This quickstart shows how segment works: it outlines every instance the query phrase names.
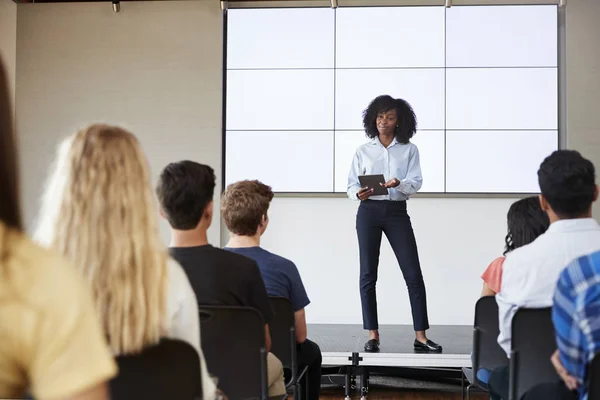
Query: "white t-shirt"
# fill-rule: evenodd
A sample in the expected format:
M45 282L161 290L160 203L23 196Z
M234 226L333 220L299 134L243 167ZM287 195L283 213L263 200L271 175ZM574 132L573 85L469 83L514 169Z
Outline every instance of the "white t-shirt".
M201 379L203 391L203 399L208 400L214 400L216 396L216 385L209 375L207 366L201 349L200 340L200 333L199 314L197 300L193 290L185 273L179 264L174 259L169 259L168 266L168 277L169 279L167 297L167 312L169 332L169 337L182 340L192 345L198 353L201 364Z

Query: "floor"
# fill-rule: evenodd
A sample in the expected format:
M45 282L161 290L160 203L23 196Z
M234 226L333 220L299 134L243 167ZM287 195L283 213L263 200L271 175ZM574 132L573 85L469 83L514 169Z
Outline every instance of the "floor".
M461 392L443 392L423 390L416 391L414 390L403 391L393 390L384 390L380 389L371 391L366 399L371 400L398 400L402 399L425 400L461 400ZM332 389L322 391L320 398L322 400L344 400L344 393L342 389ZM489 397L482 393L472 394L470 398L474 400L480 400L489 399ZM352 396L352 400L360 400L360 394L356 394Z
M385 377L383 376L375 376L370 378L370 389L366 400L395 400L404 399L427 400L462 400L460 381L455 379L451 380L423 380L415 378ZM322 387L320 400L344 400L344 391L341 385L342 378L331 377L331 384L324 383ZM474 400L486 400L490 397L481 392L472 392L470 398ZM361 397L358 391L352 393L352 400L360 400Z

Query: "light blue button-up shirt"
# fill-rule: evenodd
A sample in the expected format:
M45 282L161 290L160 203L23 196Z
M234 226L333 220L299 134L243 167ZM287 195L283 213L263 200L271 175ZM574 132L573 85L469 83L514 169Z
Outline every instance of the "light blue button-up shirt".
M399 143L395 138L387 148L382 145L378 137L372 139L367 143L360 146L356 151L348 177L347 194L350 199L358 200L357 193L361 188L358 177L360 175L366 175L383 174L386 182L394 178L400 180L400 185L395 188L388 188L388 195L370 196L370 200L394 200L399 201L406 200L420 189L422 185L422 175L420 165L418 147L412 143L404 144Z

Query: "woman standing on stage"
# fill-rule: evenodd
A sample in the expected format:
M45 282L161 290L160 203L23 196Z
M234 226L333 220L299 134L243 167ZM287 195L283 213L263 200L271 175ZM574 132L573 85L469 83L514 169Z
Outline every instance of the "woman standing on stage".
M376 293L376 285L382 232L386 235L397 259L408 288L416 337L413 348L417 351L441 352L443 347L427 338L425 332L429 327L427 312L425 287L420 266L416 242L406 205L407 199L422 187L422 179L418 148L409 141L416 132L416 117L411 107L406 101L383 95L374 99L363 113L363 123L367 137L371 140L357 149L352 164L348 179L347 194L352 199L361 201L357 214L356 227L359 245L360 261L360 287L363 321L363 328L370 331L370 339L365 345L365 352L375 352L379 350L379 338ZM361 188L358 176L363 175L374 175L383 174L388 195L373 195L373 189Z

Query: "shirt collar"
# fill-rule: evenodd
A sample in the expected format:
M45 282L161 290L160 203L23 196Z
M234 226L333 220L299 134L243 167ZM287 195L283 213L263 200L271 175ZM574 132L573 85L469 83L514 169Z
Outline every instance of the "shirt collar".
M377 145L381 147L384 147L380 141L378 136L375 136L369 143L372 145ZM395 136L393 140L391 143L388 147L389 148L393 147L394 145L398 144L397 138Z
M600 226L596 220L592 218L579 218L575 219L569 219L559 220L551 224L547 231L548 233L557 232L569 232L589 230L595 230L600 228Z

